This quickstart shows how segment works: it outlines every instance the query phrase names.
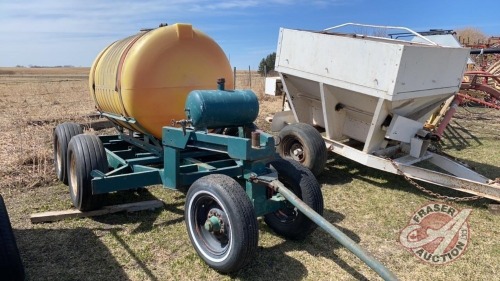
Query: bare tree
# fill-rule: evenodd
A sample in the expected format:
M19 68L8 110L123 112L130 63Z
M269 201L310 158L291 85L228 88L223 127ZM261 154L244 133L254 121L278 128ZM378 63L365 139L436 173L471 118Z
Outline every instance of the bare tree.
M468 45L471 45L483 43L487 40L487 36L479 29L474 27L467 27L460 29L456 30L460 43Z

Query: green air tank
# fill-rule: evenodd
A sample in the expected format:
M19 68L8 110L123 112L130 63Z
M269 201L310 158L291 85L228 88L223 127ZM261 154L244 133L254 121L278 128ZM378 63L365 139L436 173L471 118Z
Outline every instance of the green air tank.
M258 115L259 109L259 105L257 97L251 90L237 90L233 91L217 90L195 90L190 92L186 100L186 114L191 121L193 126L197 129L208 129L226 127L240 126L250 124L254 122Z

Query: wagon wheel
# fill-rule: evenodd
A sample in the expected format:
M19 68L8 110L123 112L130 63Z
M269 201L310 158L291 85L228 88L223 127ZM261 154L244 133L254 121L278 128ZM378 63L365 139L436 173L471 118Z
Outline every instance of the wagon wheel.
M188 192L185 207L185 220L189 237L199 256L211 267L221 272L226 273L237 271L248 263L256 252L258 240L258 227L257 222L252 204L244 190L235 180L225 175L215 174L200 178L192 184Z
M5 204L3 200L2 196L0 196L0 275L2 278L2 280L25 280L25 272L14 235L10 221Z
M92 194L92 189L91 182L92 178L90 174L94 169L106 173L108 169L108 165L105 151L101 141L96 135L85 135L81 134L72 138L69 144L67 158L68 176L70 196L73 204L79 211L87 211L97 209L102 206L102 194Z
M308 124L302 123L295 123L287 126L282 129L279 134L280 142L277 150L281 157L295 160L310 170L316 177L323 171L327 158L327 153L324 141L320 133L315 128Z
M75 123L70 123L68 122L57 125L53 133L53 139L54 161L55 169L58 179L67 185L68 183L68 176L66 163L67 163L66 157L67 155L68 145L72 137L84 133L80 125Z
M267 164L277 171L279 181L292 190L299 198L320 215L323 215L323 199L319 184L312 173L307 169L299 164L298 162L284 159L276 159ZM285 207L273 213L265 215L265 222L275 232L280 235L290 239L299 240L306 238L310 233L316 229L317 225L303 214L294 206L287 202Z

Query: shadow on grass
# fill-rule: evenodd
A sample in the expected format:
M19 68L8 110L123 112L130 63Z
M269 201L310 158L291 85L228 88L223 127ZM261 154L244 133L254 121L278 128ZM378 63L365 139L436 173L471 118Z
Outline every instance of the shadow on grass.
M331 260L357 280L367 280L367 278L341 258L335 254L334 250L342 246L319 227L312 235L302 242L292 241L287 241L269 248L260 248L255 261L237 273L229 276L244 280L275 280L278 276L284 280L302 280L308 276L307 268L299 261L287 255L288 252L301 251L307 251L310 255L315 257L320 256ZM164 208L152 211L122 214L124 213L112 214L94 218L94 220L113 226L132 224L140 223L131 233L146 232L151 231L153 227L174 225L184 221L183 201L178 203L165 204ZM140 189L136 191L119 192L108 195L108 205L156 199L147 189ZM114 237L136 262L151 280L159 280L140 259L114 229L103 229L109 231ZM340 222L345 218L344 214L325 209L323 217L333 224ZM179 216L172 220L153 225L163 209ZM361 239L353 232L345 228L336 227L358 244ZM272 233L272 230L263 222L259 229ZM187 190L180 190L181 192L176 199L183 199ZM336 181L344 179L345 184L353 179L335 178Z
M448 124L448 125L443 133L443 136L446 141L447 145L446 146L451 148L458 149L462 149L468 147L472 145L483 145L479 138L473 134L466 128L456 121L452 121L454 122ZM444 141L439 143L444 144Z
M100 236L104 233L110 233L119 245L150 280L161 280L148 266L121 235L122 227L138 224L131 233L146 233L160 226L167 226L182 223L184 219L183 202L176 201L156 210L130 213L118 213L95 217L91 219L107 225L99 228L51 229L17 230L18 244L26 265L28 280L129 280L127 275L108 249L99 239L96 233ZM235 275L230 276L245 280L275 280L277 276L284 280L300 280L307 278L308 272L302 262L286 254L298 251L306 251L313 257L320 256L331 260L357 280L367 279L347 262L335 254L334 250L342 246L333 240L326 239L334 239L319 228L303 242L287 241L269 248L260 248L255 261ZM156 199L148 190L118 192L108 195L107 205L135 202ZM332 223L338 223L344 219L344 215L330 210L325 210L324 217ZM157 219L164 210L173 214L174 218L158 224ZM339 228L358 244L360 240L356 234L347 229ZM261 223L260 230L272 232L265 223ZM176 199L182 199L185 194L179 194Z
M126 241L122 238L120 236L118 233L121 229L117 228L112 229L108 230L111 234L122 247L126 250L129 255L149 278L149 280L155 281L159 280L134 251L130 247ZM120 279L115 279L118 280Z
M439 150L451 150L460 151L472 146L482 146L483 144L478 136L462 125L459 121L453 120L446 128L443 135L443 139L435 145ZM456 159L465 164L471 169L491 179L498 177L500 177L500 167L469 160ZM498 133L492 133L489 131L481 131L479 134L483 137L486 135L500 137ZM453 155L448 157L454 159Z
M152 230L154 224L161 212L165 210L180 216L180 217L155 225L155 227L162 226L170 226L184 221L184 212L181 207L185 204L184 203L164 203L163 208L159 208L154 210L148 210L143 212L123 213L118 213L94 217L92 219L98 222L110 225L139 224L132 232L132 234L148 232ZM139 189L135 191L124 191L107 194L106 205L120 204L159 199L153 195L146 189Z
M130 280L119 264L109 251L107 247L102 243L92 230L84 228L78 228L74 229L34 229L14 230L19 248L26 270L27 280Z
M287 255L288 252L305 251L310 255L314 257L321 257L332 260L343 270L350 274L353 279L360 280L369 280L363 275L336 254L334 250L343 247L343 246L327 233L318 227L310 236L303 241L286 241L277 245L267 248L259 248L259 253L255 260L247 267L232 276L242 280L302 280L308 276L307 268L299 261L294 258ZM343 214L325 209L323 217L333 224L340 222L346 217ZM358 244L360 240L358 235L348 229L336 226L340 230ZM276 235L265 223L261 223L260 228L262 230Z
M137 254L118 233L123 230L120 226L140 223L131 233L143 233L148 232L159 225L172 225L183 221L183 211L177 208L182 204L164 204L164 208L139 212L128 213L124 212L92 217L93 220L105 224L103 228L89 229L85 228L67 229L51 229L19 230L15 233L18 240L19 248L26 266L28 280L129 280L121 265L116 261L107 248L94 233L107 232L111 234L116 242L126 251L128 255L150 280L159 280ZM145 189L137 191L118 192L107 195L106 205L121 204L158 199ZM181 215L181 217L155 225L153 225L163 210L169 211Z
M106 227L97 230L109 232L113 237L143 271L147 275L149 280L161 280L154 274L137 254L119 234L122 229L118 227L112 227L122 225L139 224L136 228L132 230L132 234L152 232L153 227L168 226L180 223L184 221L184 211L178 207L184 206L184 203L164 203L164 207L153 210L129 213L118 213L94 217L94 220L107 225ZM107 205L120 204L158 199L146 189L139 189L135 191L125 191L108 194ZM164 210L180 216L180 217L160 223L155 224L158 217ZM119 277L111 280L121 280Z

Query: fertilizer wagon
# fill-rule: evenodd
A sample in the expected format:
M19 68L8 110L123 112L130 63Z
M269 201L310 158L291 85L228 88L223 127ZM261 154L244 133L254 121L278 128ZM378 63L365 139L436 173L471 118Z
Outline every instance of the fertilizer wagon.
M324 169L328 150L370 167L457 190L478 196L500 201L500 186L489 179L446 157L428 150L429 144L439 137L424 129L424 123L443 102L458 92L469 53L467 48L441 46L407 28L395 27L418 38L421 43L352 33L340 33L334 32L349 25L358 28L389 28L385 27L349 23L317 32L282 28L279 35L275 69L280 75L290 109L274 114L271 127L272 131L280 131L278 151L282 157L296 159L317 175ZM439 172L413 165L427 160L445 171Z
M90 71L89 86L98 111L115 124L118 134L109 136L84 135L80 126L73 123L59 124L54 131L54 154L56 171L59 179L69 185L70 196L74 206L82 212L100 208L106 193L160 184L169 189L188 187L185 206L185 221L190 240L200 257L212 268L225 273L239 270L252 259L257 250L258 236L257 217L263 217L268 226L278 234L290 239L304 239L319 225L385 279L394 280L394 275L375 259L322 217L323 199L319 184L312 173L297 162L283 159L276 155L274 137L258 130L253 123L258 114L259 106L257 96L250 90L226 91L233 88L231 68L221 48L209 37L187 24L176 24L145 31L112 44L99 54Z

